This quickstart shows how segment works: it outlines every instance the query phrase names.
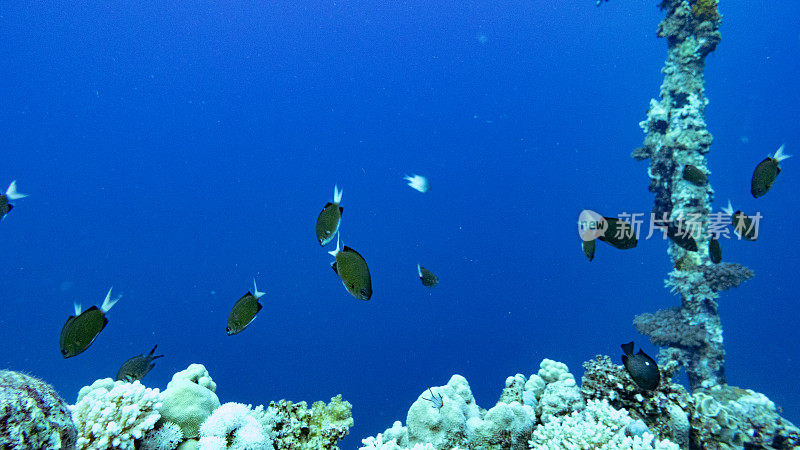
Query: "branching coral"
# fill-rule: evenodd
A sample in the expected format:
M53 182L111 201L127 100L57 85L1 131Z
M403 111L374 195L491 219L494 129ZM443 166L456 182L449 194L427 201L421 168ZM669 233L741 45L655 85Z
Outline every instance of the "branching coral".
M158 410L161 406L161 395L158 389L145 388L138 380L131 384L121 381L116 382L109 378L95 381L92 385L81 389L76 405L71 406L73 420L78 430L77 447L103 449L109 448L126 449L134 449L134 440L142 438L145 432L151 429L160 417Z
M584 410L574 412L568 416L557 417L536 428L530 442L530 449L554 450L567 448L584 449L633 449L642 450L647 449L678 450L680 446L667 440L656 440L652 434L646 432L641 436L628 436L625 428L633 422L626 410L612 408L607 401L590 400Z

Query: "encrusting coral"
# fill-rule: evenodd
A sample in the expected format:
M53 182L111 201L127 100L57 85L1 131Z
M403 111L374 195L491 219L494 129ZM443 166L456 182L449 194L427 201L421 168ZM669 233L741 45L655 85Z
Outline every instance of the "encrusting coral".
M19 372L7 370L0 370L0 448L58 448L69 449L74 448L76 440L76 430L67 405L50 385L38 379Z
M125 449L133 449L135 440L140 439L153 427L160 417L158 410L161 406L161 395L158 389L145 388L138 380L132 383L107 378L98 380L80 390L76 404L70 407L73 420L78 430L77 448L104 449L108 448Z

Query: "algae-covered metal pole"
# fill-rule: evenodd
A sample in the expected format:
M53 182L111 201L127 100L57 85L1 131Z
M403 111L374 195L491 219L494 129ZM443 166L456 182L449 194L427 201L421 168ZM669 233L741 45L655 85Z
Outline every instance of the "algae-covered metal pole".
M635 327L656 345L669 348L661 351L661 358L677 359L687 372L692 389L725 383L723 335L716 302L720 291L737 285L753 276L753 272L738 264L714 263L709 253L710 236L730 223L730 218L719 213L712 214L713 190L708 181L710 172L704 155L710 151L712 137L707 129L704 114L708 101L705 95L705 57L717 47L721 39L719 28L721 21L716 0L663 0L659 6L667 15L658 28L658 36L667 40L668 56L663 70L664 79L660 89L660 99L651 99L646 121L640 123L646 134L643 146L635 150L632 156L638 160L651 160L648 172L650 179L649 190L655 194L653 220L669 226L667 234L674 234L676 229L693 234L694 242L678 239L669 240L668 253L675 265L665 284L681 297L681 306L637 316L634 320Z

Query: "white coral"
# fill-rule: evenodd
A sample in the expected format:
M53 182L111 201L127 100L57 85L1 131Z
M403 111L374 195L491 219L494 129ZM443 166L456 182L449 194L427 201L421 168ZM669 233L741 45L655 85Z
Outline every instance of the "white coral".
M607 400L600 401L590 400L584 410L574 412L568 416L557 416L535 429L530 444L531 449L545 450L556 449L619 449L642 450L679 450L679 446L667 440L656 441L651 433L644 433L642 437L630 437L625 435L625 428L632 420L625 409L617 410L608 404Z
M183 434L180 426L172 422L165 422L161 427L156 430L154 429L147 433L141 447L144 450L175 450L183 439Z
M96 380L92 385L82 389L76 404L70 406L72 417L78 432L76 447L82 449L103 449L107 448L134 449L134 439L141 439L146 431L151 430L160 416L157 409L161 407L161 395L158 389L145 388L139 381L129 383L107 379Z
M255 410L248 405L230 402L220 406L212 414L200 427L200 449L214 449L219 443L219 438L226 442L228 436L232 435L233 439L228 448L233 449L247 450L272 448L272 440L268 430L262 425L263 407L259 405Z

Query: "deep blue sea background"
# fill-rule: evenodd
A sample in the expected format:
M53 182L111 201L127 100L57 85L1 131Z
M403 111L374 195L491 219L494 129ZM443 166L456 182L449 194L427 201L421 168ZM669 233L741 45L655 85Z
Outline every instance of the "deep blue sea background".
M2 2L0 12L0 185L16 179L25 197L0 225L0 367L23 370L49 381L72 403L80 387L114 374L123 361L156 345L165 354L143 383L163 389L173 373L196 361L208 367L222 402L267 403L271 400L327 400L339 393L353 404L355 424L342 446L349 449L405 417L410 405L426 387L444 384L454 372L466 376L481 407L493 406L509 374L535 372L542 357L564 361L579 377L582 362L603 353L619 361L620 343L634 340L653 356L658 352L631 324L634 315L680 304L662 285L670 266L663 240L642 241L636 250L620 251L601 244L591 264L581 253L575 222L586 207L608 214L651 211L646 164L628 156L645 137L638 126L660 86L667 44L654 34L663 15L655 2L611 1L596 9L593 1L401 2L338 1L266 2L189 0L184 2ZM718 209L730 198L735 207L764 214L759 242L724 242L725 259L753 267L757 278L721 296L720 309L725 330L728 383L766 393L793 422L800 422L798 297L800 157L789 159L770 193L756 201L748 192L754 166L784 142L787 153L800 155L800 34L797 2L724 2L721 46L707 59L708 126L715 139L708 159ZM317 213L332 197L334 183L344 189L341 241L362 253L370 265L375 295L367 303L346 293L313 233ZM59 353L57 336L75 301L98 306L110 286L124 297L108 314L109 324L85 353L65 361ZM225 336L229 307L252 286L253 276L265 292L261 314L241 335ZM405 173L420 173L430 178L432 190L424 195L404 185ZM440 285L429 291L416 277L418 261L439 275Z

